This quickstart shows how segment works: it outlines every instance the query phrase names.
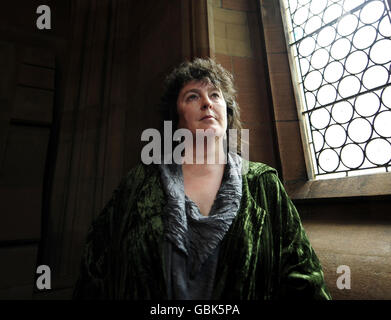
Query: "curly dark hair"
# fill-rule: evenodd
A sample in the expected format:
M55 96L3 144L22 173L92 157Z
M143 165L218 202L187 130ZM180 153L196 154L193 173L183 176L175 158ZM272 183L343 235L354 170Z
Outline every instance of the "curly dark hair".
M199 81L210 81L213 85L221 90L227 105L227 137L229 129L237 129L238 140L237 142L240 147L241 140L240 129L242 129L240 118L240 111L239 106L236 100L236 91L232 74L211 58L204 59L197 58L192 61L187 61L182 63L176 68L166 77L164 85L164 92L161 98L161 109L163 113L163 117L164 121L172 121L174 130L177 129L178 122L177 105L177 100L180 90L189 82L194 80Z

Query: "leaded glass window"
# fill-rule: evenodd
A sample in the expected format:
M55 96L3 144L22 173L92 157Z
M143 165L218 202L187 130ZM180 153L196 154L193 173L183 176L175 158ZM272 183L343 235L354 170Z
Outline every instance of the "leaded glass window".
M286 29L288 47L291 55L292 69L297 87L296 93L310 149L315 179L330 178L389 171L391 167L391 88L390 84L391 38L390 8L386 0L280 0Z

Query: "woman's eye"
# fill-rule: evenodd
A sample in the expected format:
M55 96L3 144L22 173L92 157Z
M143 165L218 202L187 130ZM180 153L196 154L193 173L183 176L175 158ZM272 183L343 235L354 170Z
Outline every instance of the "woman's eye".
M221 96L217 93L213 93L212 96L214 98L218 98Z
M190 101L194 100L198 98L198 96L194 94L191 95L186 98L186 101Z

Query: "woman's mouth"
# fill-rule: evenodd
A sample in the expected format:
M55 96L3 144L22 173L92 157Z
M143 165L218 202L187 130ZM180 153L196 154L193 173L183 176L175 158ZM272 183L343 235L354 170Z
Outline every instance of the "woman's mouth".
M210 118L214 119L214 117L210 115L206 115L208 116L203 116L205 117L201 118L201 120L210 119L212 119Z

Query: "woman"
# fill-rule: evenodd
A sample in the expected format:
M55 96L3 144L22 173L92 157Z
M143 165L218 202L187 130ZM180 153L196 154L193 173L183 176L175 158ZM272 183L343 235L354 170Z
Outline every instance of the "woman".
M249 162L247 171L242 170L245 160L235 153L225 153L227 129L241 129L232 77L227 71L210 59L196 59L182 64L167 77L165 94L162 99L162 104L174 128L189 129L194 139L185 145L183 164L140 164L131 170L116 190L101 214L94 221L89 232L81 266L81 273L74 292L74 298L102 299L329 299L320 264L305 234L297 211L285 192L275 170L262 163ZM206 130L212 138L212 143L196 139L197 129ZM206 160L208 156L215 155L215 161L209 164ZM220 161L223 155L227 161Z

